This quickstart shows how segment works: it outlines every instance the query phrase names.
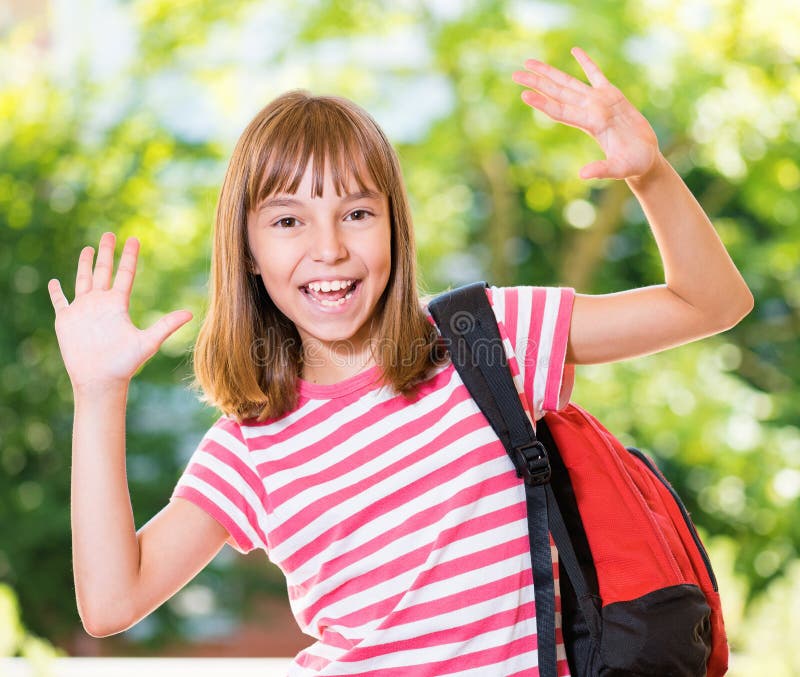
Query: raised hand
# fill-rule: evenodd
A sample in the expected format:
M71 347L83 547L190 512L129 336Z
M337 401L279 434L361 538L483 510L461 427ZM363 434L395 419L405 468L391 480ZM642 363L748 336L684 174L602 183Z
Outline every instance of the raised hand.
M597 140L607 159L588 164L580 170L580 178L607 178L624 179L644 175L655 165L659 152L657 137L647 120L603 74L597 66L581 48L573 48L571 52L581 66L589 81L589 85L547 64L534 59L527 60L524 65L526 70L514 72L514 81L529 88L522 93L522 99L530 106L543 112L552 119L582 130Z
M133 325L128 312L130 296L135 274L139 247L138 239L129 238L125 244L112 286L115 240L114 233L106 233L101 237L96 263L92 272L94 249L86 246L79 256L74 300L69 304L57 279L49 280L48 289L56 314L55 327L61 353L74 389L94 385L101 386L127 384L138 368L154 354L166 338L191 319L191 312L184 310L175 311L164 316L144 331Z

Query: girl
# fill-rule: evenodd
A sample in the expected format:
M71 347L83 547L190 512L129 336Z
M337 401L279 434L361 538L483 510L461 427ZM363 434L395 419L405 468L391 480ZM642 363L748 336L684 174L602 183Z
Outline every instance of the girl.
M249 124L233 152L218 204L212 261L211 302L195 351L195 371L206 400L224 412L200 443L166 507L136 532L125 475L125 407L129 379L171 333L192 318L187 311L172 312L144 331L133 326L127 312L138 252L136 239L126 241L112 285L114 234L101 237L95 268L91 246L80 252L74 302L68 303L56 279L49 283L59 343L75 394L72 491L74 571L78 605L85 630L99 637L121 632L151 612L192 579L226 543L244 553L259 547L285 572L292 609L302 630L319 640L294 658L291 675L495 675L532 674L538 659L524 492L502 447L437 344L437 333L417 293L411 220L397 158L382 132L365 112L348 101L293 92L274 100ZM581 178L624 178L644 209L662 256L666 284L597 297L557 288L492 288L487 291L502 329L516 383L534 420L567 403L573 365L613 361L662 350L733 327L753 306L752 296L701 208L662 155L650 125L580 49L572 50L590 85L534 59L514 75L526 104L595 138L607 157L581 169ZM569 674L563 646L559 646L560 674Z

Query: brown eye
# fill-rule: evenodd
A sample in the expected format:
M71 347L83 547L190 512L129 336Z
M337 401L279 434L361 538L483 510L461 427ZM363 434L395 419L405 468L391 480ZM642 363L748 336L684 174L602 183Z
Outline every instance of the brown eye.
M277 221L274 225L280 228L292 228L297 223L297 219L293 217L284 217Z
M368 211L361 209L357 209L350 213L347 217L351 220L364 220L369 215Z

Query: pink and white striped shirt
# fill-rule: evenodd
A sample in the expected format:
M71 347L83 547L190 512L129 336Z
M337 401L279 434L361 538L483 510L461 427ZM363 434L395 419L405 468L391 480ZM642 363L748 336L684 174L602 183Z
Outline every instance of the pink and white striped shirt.
M524 490L504 449L450 363L436 368L411 400L380 386L376 366L334 385L318 385L300 380L298 408L282 417L261 423L222 417L207 431L171 496L190 500L223 524L230 534L229 545L243 553L262 548L286 576L291 606L301 630L319 640L296 656L288 675L422 676L426 675L501 676L538 674L535 612ZM572 368L564 365L574 291L567 288L491 288L487 292L497 318L512 372L525 409L534 418L567 404L573 383ZM569 674L557 618L559 676Z

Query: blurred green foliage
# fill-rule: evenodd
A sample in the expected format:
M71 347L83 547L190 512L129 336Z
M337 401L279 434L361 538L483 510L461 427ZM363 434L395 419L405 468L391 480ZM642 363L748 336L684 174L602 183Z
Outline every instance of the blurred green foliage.
M43 637L62 639L78 628L70 566L69 481L71 390L59 358L45 283L59 276L69 297L78 252L107 229L141 238L143 246L131 312L140 324L178 306L202 314L215 198L233 141L251 115L271 97L292 86L349 96L376 115L398 147L415 216L424 285L431 291L469 279L486 278L495 284L571 284L583 293L605 293L664 281L658 254L642 213L623 183L580 181L577 169L601 153L587 136L554 123L523 105L510 75L530 56L582 77L568 50L579 43L655 126L663 150L708 212L757 299L755 310L739 325L721 336L634 361L579 369L574 399L597 414L611 430L655 455L706 534L726 538L732 599L761 619L786 596L773 592L798 580L800 481L800 347L796 338L800 324L800 115L800 9L790 0L677 2L402 2L194 3L139 0L119 6L138 37L136 56L112 84L93 77L88 67L65 82L42 65L29 69L28 77L0 76L0 289L5 319L0 339L0 577L18 591L26 624ZM129 410L128 471L136 522L140 526L164 505L188 455L213 417L184 387L196 321L173 338L133 383ZM259 590L283 590L277 572L223 552L193 585L212 592L216 626L177 601L166 605L127 634L156 644L183 633L198 636L231 627L247 610L247 597ZM34 52L31 28L19 27L0 36L0 61L45 64L48 57ZM151 89L167 77L167 86L188 93L178 124L163 115ZM734 650L755 661L748 614L741 613L729 631ZM230 124L223 131L186 132L186 123L210 108Z
M53 658L65 654L54 647L46 640L29 633L22 623L20 617L18 601L12 589L6 584L0 583L0 658L19 656L26 659L35 677L48 677L51 672L51 662Z

